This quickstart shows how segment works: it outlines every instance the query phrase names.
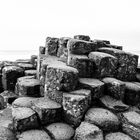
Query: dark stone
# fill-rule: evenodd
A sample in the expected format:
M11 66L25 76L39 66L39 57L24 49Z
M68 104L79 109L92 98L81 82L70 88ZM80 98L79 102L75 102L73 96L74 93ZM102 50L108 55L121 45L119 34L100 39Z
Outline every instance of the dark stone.
M75 35L74 38L75 39L87 41L90 41L90 37L87 35Z
M90 108L87 112L85 116L85 121L87 121L88 122L96 125L104 131L106 132L110 132L119 130L120 122L118 118L115 114L108 110L101 108Z
M79 77L84 78L88 78L92 77L94 66L92 61L85 55L77 55L69 54L68 57L67 61L67 65L68 65L75 68L79 71Z
M124 102L129 105L137 105L139 103L140 99L140 85L137 84L132 82L124 82L125 84L125 91L124 98Z
M116 70L117 68L118 62L117 58L113 56L106 53L98 52L90 52L88 56L91 61L92 61L94 65L92 69L93 69L93 72L92 77L98 78L107 77L112 77L116 74Z
M62 106L60 104L53 101L47 98L39 98L39 99L33 102L33 104L32 109L36 111L34 112L37 112L38 116L39 116L41 125L48 125L48 124L60 121L62 118Z
M57 56L58 44L59 39L57 38L47 38L46 41L46 45L45 43L46 50L45 55L50 55Z
M74 39L70 39L68 42L67 46L68 50L68 54L71 53L71 54L86 55L93 51L97 50L97 45L93 42L80 40Z
M102 97L102 96L104 92L104 83L97 79L89 78L80 78L79 81L79 87L82 88L86 89L91 90L91 97L92 98L91 101L92 99L91 103L94 99L98 98Z
M83 95L79 95L68 93L63 93L63 103L64 117L65 121L75 127L79 126L81 122L83 117L84 117L85 111L86 113L88 106L89 108L89 101L87 97Z
M9 90L14 91L15 90L15 86L18 78L24 76L24 72L22 68L15 66L5 66L2 71L2 81L3 89L5 90Z
M125 81L132 81L136 79L136 71L138 63L138 55L133 54L125 52L121 50L110 48L102 48L98 49L98 51L110 54L114 56L118 59L118 62L117 73L115 77L118 79Z
M109 77L102 79L102 82L106 83L105 84L105 94L109 95L118 100L123 100L125 92L125 83L117 79Z
M13 108L12 110L12 114L13 120L14 130L17 132L22 132L26 130L34 129L39 128L39 124L36 112L31 109L32 108L19 107L17 108Z
M102 130L97 127L96 125L86 122L82 122L78 128L76 128L74 139L75 140L104 140L103 135L103 134Z

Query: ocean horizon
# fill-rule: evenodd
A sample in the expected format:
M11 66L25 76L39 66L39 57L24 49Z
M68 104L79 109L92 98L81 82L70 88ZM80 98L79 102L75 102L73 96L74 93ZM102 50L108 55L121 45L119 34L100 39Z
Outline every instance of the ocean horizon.
M10 61L14 61L18 59L30 59L31 55L38 55L39 51L38 53L38 50L0 50L0 61L5 61L3 60Z
M30 59L31 55L38 55L39 51L38 53L38 50L0 50L0 61L5 61L3 60L10 61L14 61L18 59ZM140 61L140 50L125 50L123 51L129 52L135 54L139 56L139 63Z

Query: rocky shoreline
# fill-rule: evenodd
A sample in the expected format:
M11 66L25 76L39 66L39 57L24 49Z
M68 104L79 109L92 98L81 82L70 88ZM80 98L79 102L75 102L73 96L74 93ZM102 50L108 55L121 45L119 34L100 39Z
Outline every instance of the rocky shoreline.
M123 46L117 45L113 45L107 40L98 40L96 39L92 40L88 35L77 35L72 38L68 37L56 38L47 36L45 45L39 47L39 55L32 55L30 59L19 59L15 61L1 61L0 64L0 138L2 140L140 140L140 67L138 63L139 56L123 51Z

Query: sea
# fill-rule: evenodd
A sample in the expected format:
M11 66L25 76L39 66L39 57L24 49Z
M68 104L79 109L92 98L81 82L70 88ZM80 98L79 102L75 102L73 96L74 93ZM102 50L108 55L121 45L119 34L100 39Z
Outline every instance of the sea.
M4 61L5 60L10 61L14 61L18 59L30 59L31 55L38 55L39 51L38 53L38 50L3 50L5 51L1 50L0 53L0 61ZM139 56L139 64L140 62L140 50L125 50L125 51L135 54Z
M1 50L0 53L0 61L5 61L3 60L10 61L14 61L18 59L30 59L31 57L31 55L38 55L39 51L38 53L38 50L3 50L5 51Z

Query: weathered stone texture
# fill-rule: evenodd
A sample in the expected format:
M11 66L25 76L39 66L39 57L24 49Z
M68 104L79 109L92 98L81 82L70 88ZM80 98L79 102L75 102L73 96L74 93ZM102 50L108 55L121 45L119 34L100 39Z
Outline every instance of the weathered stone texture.
M116 70L117 68L118 62L117 58L109 54L100 52L90 52L88 56L89 58L93 63L94 64L92 70L93 70L93 74L92 77L100 78L105 77L112 77L116 74Z

